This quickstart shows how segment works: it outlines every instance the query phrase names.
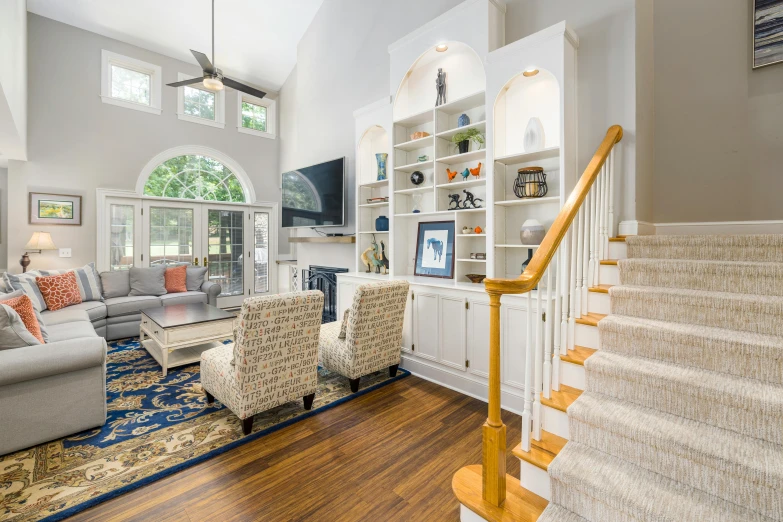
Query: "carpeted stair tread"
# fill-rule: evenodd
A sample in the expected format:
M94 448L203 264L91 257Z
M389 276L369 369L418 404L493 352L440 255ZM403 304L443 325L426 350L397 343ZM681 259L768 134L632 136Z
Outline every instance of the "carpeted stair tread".
M673 322L738 330L769 335L783 336L783 296L773 296L742 294L686 289L623 285L613 287L609 292L611 299L611 314L621 315Z
M582 517L556 504L550 503L538 519L538 522L590 522Z
M570 440L591 447L734 503L746 506L759 513L777 520L783 519L783 446L747 437L709 425L647 408L595 392L586 392L569 408Z
M713 236L673 236L658 235L654 236L630 236L626 238L627 258L682 259L729 261L779 262L783 257L783 235L735 235Z
M783 262L758 262L666 259L625 259L619 261L620 281L627 286L644 286L691 289L708 291L783 296Z
M783 387L755 380L699 369L691 368L649 359L602 351L596 353L585 362L586 391L597 392L645 406L778 444L783 444Z
M578 514L589 520L604 522L624 522L629 520L686 522L729 521L759 522L772 520L748 509L706 493L579 443L571 440L549 467L552 487L552 503Z
M746 377L776 384L783 385L783 338L779 337L712 327L692 325L618 315L610 315L600 322L601 349L609 352L639 356L675 364Z

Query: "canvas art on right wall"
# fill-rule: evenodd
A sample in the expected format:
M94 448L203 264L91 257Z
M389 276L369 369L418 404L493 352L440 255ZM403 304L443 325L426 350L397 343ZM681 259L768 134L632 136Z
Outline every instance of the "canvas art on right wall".
M753 69L783 62L783 0L754 0L753 26Z

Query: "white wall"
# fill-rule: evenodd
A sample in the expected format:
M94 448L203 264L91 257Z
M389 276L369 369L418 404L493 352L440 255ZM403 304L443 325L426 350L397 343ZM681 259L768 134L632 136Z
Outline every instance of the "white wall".
M287 170L342 156L349 157L349 176L354 174L354 110L389 95L389 64L388 45L460 3L460 0L396 0L391 8L390 2L379 0L333 0L324 3L299 45L297 66L281 90L281 170ZM506 17L506 43L510 43L563 20L568 21L580 37L579 62L579 168L584 169L610 125L622 124L626 132L622 155L622 175L629 179L624 188L624 202L617 213L623 219L633 219L636 212L636 188L633 181L636 171L635 143L636 139L636 69L634 0L557 0L509 0ZM330 264L354 269L354 246L335 246L330 255ZM321 263L322 248L298 244L296 256L300 266ZM350 180L348 190L348 225L341 232L354 232L354 179Z
M134 190L139 173L148 161L162 151L176 146L201 145L217 149L235 160L249 174L259 200L280 201L278 153L278 141L236 132L236 91L228 90L226 94L226 127L221 129L179 120L176 114L177 90L163 85L162 90L162 115L156 115L102 103L100 98L101 48L162 66L164 83L176 81L178 72L199 75L201 71L197 65L182 62L127 44L38 16L30 14L28 18L29 42L29 65L28 162L9 161L9 215L14 217L8 228L8 269L19 272L18 259L32 232L43 227L28 225L28 190L83 195L83 226L44 227L59 247L72 247L72 259L60 259L54 251L32 256L31 268L57 268L81 265L96 259L96 188Z
M6 263L8 252L8 202L8 169L0 168L0 266L0 271L4 271L6 267Z
M0 157L16 159L26 159L27 119L27 17L25 0L1 0L0 5Z

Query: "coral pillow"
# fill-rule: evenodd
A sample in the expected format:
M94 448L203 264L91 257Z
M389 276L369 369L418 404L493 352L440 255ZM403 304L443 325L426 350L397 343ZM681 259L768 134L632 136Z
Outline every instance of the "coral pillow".
M41 332L41 328L35 313L32 302L26 294L21 296L2 301L0 303L8 306L14 310L20 317L26 329L37 339L43 344L44 340Z
M165 288L168 293L174 293L187 292L187 265L181 265L179 266L165 269Z
M71 305L82 303L81 295L77 281L75 272L68 272L60 275L42 276L36 278L36 282L49 310L55 311Z

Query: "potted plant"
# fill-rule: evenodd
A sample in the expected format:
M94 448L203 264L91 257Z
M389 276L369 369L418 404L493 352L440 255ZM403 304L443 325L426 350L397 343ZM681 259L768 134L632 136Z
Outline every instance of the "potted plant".
M469 151L469 145L471 141L475 142L479 148L485 144L484 135L477 129L473 128L465 131L457 132L452 138L452 142L458 146L460 155Z

